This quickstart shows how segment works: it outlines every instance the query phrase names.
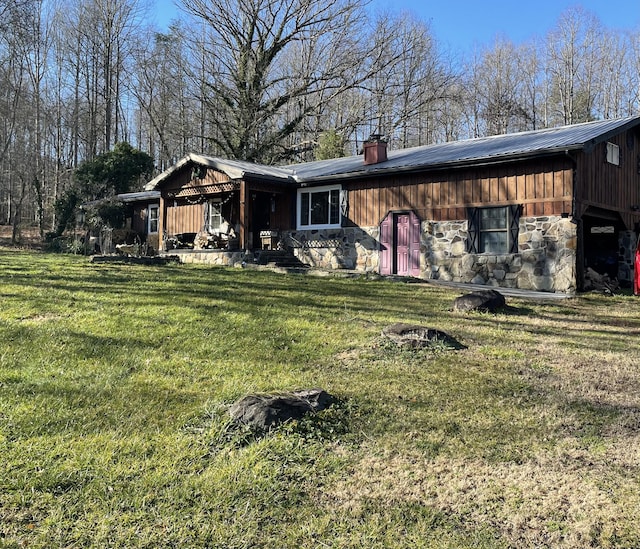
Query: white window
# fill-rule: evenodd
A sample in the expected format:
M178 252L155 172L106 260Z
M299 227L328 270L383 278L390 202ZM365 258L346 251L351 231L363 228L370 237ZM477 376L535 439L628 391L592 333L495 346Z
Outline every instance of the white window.
M215 234L219 233L223 221L222 214L222 209L220 200L215 200L208 203L207 220L208 218L207 227L208 232Z
M619 146L613 143L607 142L606 144L607 148L606 155L606 161L611 164L618 166L620 165L620 153Z
M341 215L340 186L318 187L298 190L297 211L298 209L298 229L336 228L341 226Z
M156 233L158 232L159 210L159 205L153 204L148 206L147 225L147 230L148 234Z

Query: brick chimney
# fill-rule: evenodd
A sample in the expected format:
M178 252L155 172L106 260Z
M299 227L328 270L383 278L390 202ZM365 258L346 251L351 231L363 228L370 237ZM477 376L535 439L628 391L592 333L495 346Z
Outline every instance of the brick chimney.
M364 144L364 164L369 165L376 164L387 160L387 142L378 134L372 134Z

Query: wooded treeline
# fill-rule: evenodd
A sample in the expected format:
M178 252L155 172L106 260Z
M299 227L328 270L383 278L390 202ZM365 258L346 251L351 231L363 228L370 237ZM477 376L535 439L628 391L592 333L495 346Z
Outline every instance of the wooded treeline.
M180 18L162 33L147 23L152 8L141 0L0 0L0 224L37 225L43 234L55 225L54 203L72 183L76 168L124 141L152 156L158 172L190 152L280 164L356 153L370 133L382 134L397 148L637 114L640 110L640 30L608 30L594 15L577 7L566 11L544 36L520 45L502 38L461 60L436 41L431 25L406 14L371 14L360 0L183 0Z

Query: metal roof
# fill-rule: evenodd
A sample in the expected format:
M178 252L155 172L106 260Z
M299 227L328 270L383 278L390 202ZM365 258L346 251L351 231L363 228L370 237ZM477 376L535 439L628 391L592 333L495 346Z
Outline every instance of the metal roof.
M387 161L364 166L362 155L276 167L193 154L189 155L148 183L144 189L152 190L172 173L189 162L193 162L220 170L233 179L250 177L305 185L340 179L347 179L401 172L414 172L419 170L498 162L568 151L583 150L587 151L595 145L632 127L640 125L640 117L598 121L553 128L436 144L393 151L389 151Z
M165 180L171 175L189 164L195 164L213 168L226 174L230 179L235 180L250 177L286 182L291 181L291 171L287 169L237 160L231 160L199 154L190 153L175 164L157 176L145 185L145 190L150 191L157 189L158 185Z
M630 117L622 119L600 121L546 129L436 144L393 151L389 151L387 161L365 166L361 157L350 157L288 166L294 173L295 180L301 183L340 178L358 177L391 172L408 171L463 165L496 162L575 150L585 150L629 128L640 124L640 117Z
M149 201L159 199L161 194L160 191L143 191L139 192L124 193L116 195L116 198L125 203L143 201Z

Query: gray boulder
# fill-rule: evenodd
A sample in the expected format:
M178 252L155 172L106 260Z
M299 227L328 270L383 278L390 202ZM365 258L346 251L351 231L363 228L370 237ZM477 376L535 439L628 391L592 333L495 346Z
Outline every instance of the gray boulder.
M498 310L506 307L506 302L504 296L499 292L492 289L486 290L478 290L459 297L454 300L453 307L453 311L477 311L494 313Z
M273 395L267 394L259 394L247 395L232 405L229 412L234 421L255 427L260 430L265 430L290 420L302 418L306 414L315 413L327 408L331 402L331 396L325 391L321 389L310 389L290 393Z
M402 323L398 323L385 327L382 331L382 335L400 346L415 348L420 348L433 347L437 345L442 345L456 349L461 349L465 347L448 334L439 330L419 325Z

